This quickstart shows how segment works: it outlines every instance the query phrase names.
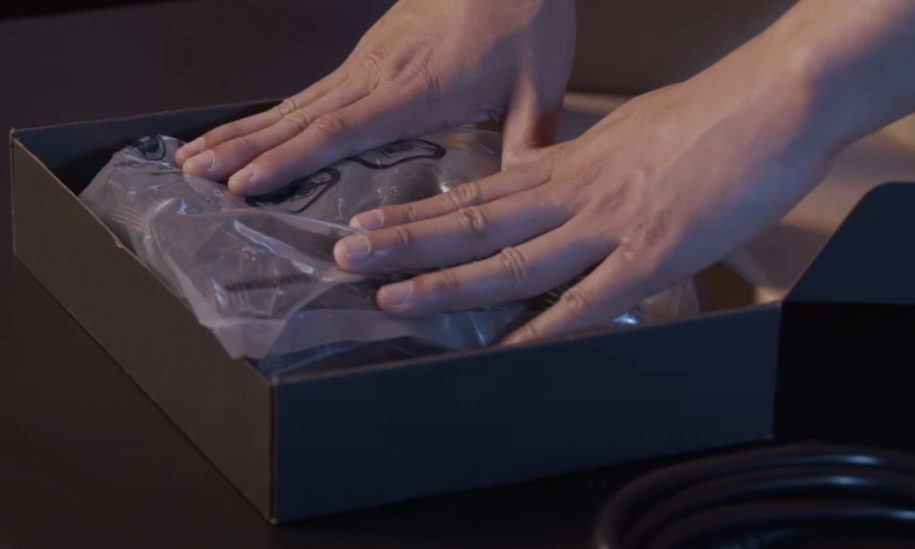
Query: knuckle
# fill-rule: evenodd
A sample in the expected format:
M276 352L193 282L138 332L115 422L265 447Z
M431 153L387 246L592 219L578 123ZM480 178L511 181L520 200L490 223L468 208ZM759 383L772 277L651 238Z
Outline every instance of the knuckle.
M640 259L644 259L638 247L632 245L624 240L621 240L614 252L618 259L628 265L637 264Z
M299 109L288 114L282 119L282 123L286 125L290 130L296 133L300 133L306 130L314 121L314 115L307 109Z
M413 48L408 51L394 51L388 66L388 73L387 79L393 84L403 86L414 85L431 81L430 76L435 72L433 68L436 63L436 44L427 39L419 38Z
M461 230L470 235L477 236L481 236L485 235L488 225L488 220L486 215L481 207L474 206L459 208L456 213L456 219Z
M504 277L519 285L525 281L528 277L528 262L526 256L518 249L513 247L509 247L502 250L498 256L499 263Z
M575 192L582 191L592 185L598 178L602 170L600 168L588 167L583 167L578 169L574 175L572 175L565 180L565 184L570 191Z
M456 209L478 206L482 201L482 191L479 184L474 181L464 183L455 187L447 193L451 202Z
M279 114L281 118L285 117L299 109L298 108L295 98L291 97L285 99L279 104L274 108Z
M253 153L254 149L250 139L248 136L239 136L232 140L233 148L238 152L242 154L249 154Z
M540 330L533 322L529 322L520 328L517 335L519 340L527 342L542 339L542 335Z
M399 206L395 211L395 218L401 218L407 222L414 222L420 220L420 216L414 203L406 203Z
M453 269L445 269L434 274L435 279L434 288L439 292L445 294L457 291L460 285L459 281Z
M380 213L380 224L375 229L388 228L393 228L403 224L413 222L412 216L413 204L405 203L407 204L382 206L376 210L372 210Z
M362 60L362 66L365 71L376 71L380 69L382 65L383 54L379 50L374 50L367 53Z
M361 60L358 71L361 77L371 82L377 82L379 74L382 68L384 56L382 52L377 50L366 53Z
M584 174L578 174L568 180L567 184L570 189L574 191L579 191L587 187L591 180Z
M449 211L456 211L464 207L453 193L454 188L453 190L442 194L437 199L444 204L445 208Z
M332 136L338 136L344 134L350 129L350 125L349 121L345 115L337 110L326 114L319 117L312 122L312 127Z
M394 245L401 251L407 251L413 246L413 237L409 229L405 226L398 226L393 228Z
M561 297L558 304L561 309L571 318L579 323L584 324L591 321L596 312L595 300L585 291L579 287L575 286L566 291Z
M426 66L419 63L412 63L390 73L386 78L389 86L394 89L425 89L435 85L435 81L431 77L431 70Z
M521 166L530 162L538 156L538 149L530 148L517 148L503 152L502 163L503 170Z
M648 262L659 256L661 250L663 249L669 233L667 225L660 219L638 223L622 235L620 239L617 252L621 254L623 259L630 263L638 262Z

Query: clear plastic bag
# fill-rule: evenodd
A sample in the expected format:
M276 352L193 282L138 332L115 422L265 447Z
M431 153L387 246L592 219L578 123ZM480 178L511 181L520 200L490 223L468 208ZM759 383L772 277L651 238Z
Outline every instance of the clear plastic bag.
M470 311L442 314L420 319L391 318L376 307L374 294L381 285L410 276L403 274L371 277L345 272L336 265L332 251L336 240L359 231L347 227L353 215L386 205L406 203L445 192L462 183L483 178L499 170L501 135L467 128L454 130L394 143L335 164L267 196L246 199L228 193L225 185L186 174L173 165L174 152L184 143L169 137L150 137L118 152L79 197L120 239L190 306L202 324L213 332L231 356L253 358L265 374L274 375L316 364L329 365L369 361L384 348L400 357L489 345L543 309L545 300L508 303ZM645 302L642 308L617 319L616 324L629 324L691 312L697 307L690 283Z

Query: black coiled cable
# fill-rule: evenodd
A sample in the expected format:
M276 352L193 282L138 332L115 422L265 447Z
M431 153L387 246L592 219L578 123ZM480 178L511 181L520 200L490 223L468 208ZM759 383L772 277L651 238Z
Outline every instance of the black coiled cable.
M803 444L747 452L688 463L652 473L623 488L602 509L595 530L596 549L765 549L780 547L803 539L827 536L886 536L915 539L915 457L893 451Z

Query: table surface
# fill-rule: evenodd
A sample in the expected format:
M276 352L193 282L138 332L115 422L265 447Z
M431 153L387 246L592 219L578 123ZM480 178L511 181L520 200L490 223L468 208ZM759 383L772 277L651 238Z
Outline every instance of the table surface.
M310 547L314 548L383 547L567 548L584 546L600 504L618 486L646 468L642 465L578 474L540 482L436 498L278 527L269 526L105 353L12 256L7 157L0 154L0 547L22 549L57 547ZM391 0L368 0L356 11L349 2L273 0L221 1L166 4L0 23L0 127L28 127L290 95L335 67ZM581 115L571 122L586 125L594 120Z

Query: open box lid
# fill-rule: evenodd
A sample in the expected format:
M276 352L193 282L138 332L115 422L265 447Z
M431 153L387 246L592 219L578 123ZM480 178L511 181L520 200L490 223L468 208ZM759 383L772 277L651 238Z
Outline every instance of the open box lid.
M868 192L861 200L822 249L786 298L787 302L822 303L850 303L896 305L915 305L915 255L912 244L915 239L915 184L908 183L883 184Z

